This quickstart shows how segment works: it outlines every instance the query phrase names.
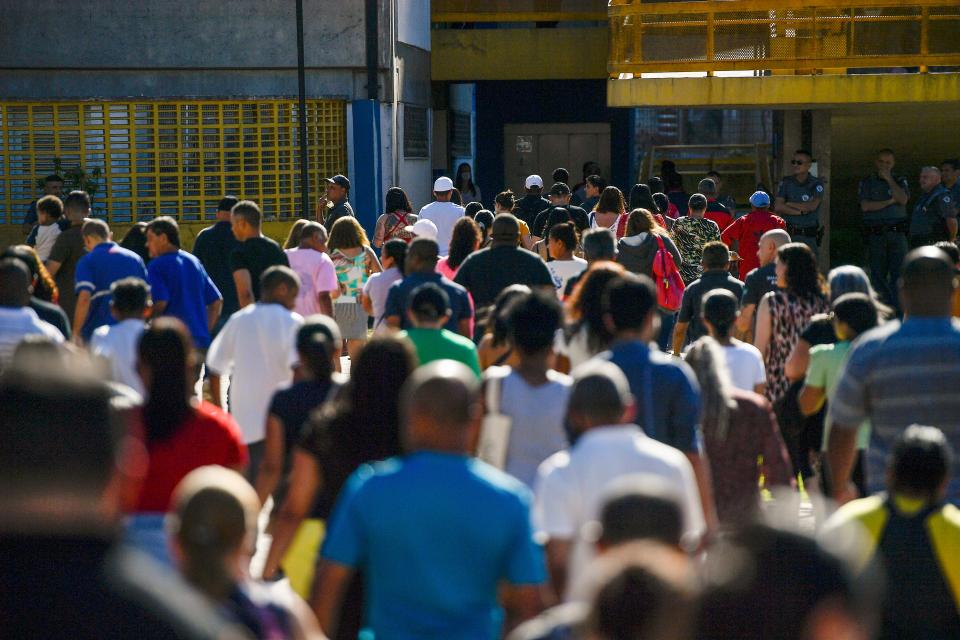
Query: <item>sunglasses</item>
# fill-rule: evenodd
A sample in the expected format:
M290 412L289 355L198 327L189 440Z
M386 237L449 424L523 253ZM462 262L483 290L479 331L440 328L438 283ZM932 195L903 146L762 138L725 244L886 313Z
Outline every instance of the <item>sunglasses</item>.
M802 165L806 163L806 161L800 160L792 160L791 163L793 165Z

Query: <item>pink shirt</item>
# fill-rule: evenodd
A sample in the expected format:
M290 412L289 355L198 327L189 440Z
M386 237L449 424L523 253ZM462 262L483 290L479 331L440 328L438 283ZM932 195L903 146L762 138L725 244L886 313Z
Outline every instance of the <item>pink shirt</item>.
M315 314L321 313L318 300L318 294L322 292L331 292L337 290L338 286L335 269L332 260L327 254L311 249L304 249L294 248L285 251L291 267L300 277L301 285L295 307L295 311L305 317Z
M454 279L458 270L451 268L448 264L448 257L442 257L437 263L435 270L442 275L450 280Z

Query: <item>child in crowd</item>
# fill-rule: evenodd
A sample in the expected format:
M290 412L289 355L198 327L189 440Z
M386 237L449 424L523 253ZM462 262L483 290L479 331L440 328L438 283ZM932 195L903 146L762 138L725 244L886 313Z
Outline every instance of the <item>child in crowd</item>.
M142 381L137 371L138 345L145 327L145 318L149 315L152 305L148 284L140 278L129 277L114 282L111 287L111 312L118 323L114 325L105 325L96 329L91 337L90 348L92 355L102 359L109 367L111 380L121 383L133 389L143 396L145 391Z
M63 203L57 196L49 195L40 199L37 203L38 224L35 241L35 248L41 260L46 261L49 257L50 253L57 238L63 230L59 223L63 215Z

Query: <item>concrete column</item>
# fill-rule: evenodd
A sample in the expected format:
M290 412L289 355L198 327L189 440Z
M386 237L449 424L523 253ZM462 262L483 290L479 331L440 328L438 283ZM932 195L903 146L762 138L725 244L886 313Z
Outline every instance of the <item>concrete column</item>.
M823 240L820 246L819 259L821 270L825 273L829 270L830 260L831 209L830 205L831 183L831 144L832 140L831 109L813 111L812 134L812 153L817 162L818 176L824 183L824 190L820 210L820 223L825 229Z

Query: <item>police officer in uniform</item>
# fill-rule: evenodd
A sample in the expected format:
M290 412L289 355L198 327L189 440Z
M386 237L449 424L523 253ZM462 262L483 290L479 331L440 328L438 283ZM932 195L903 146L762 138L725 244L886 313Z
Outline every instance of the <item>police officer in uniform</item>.
M910 224L909 239L911 248L933 244L944 239L955 243L958 229L956 204L949 190L941 184L941 173L939 168L932 166L922 167L919 180L921 189L920 197L914 207Z
M896 160L891 149L880 150L875 161L876 171L859 183L859 199L863 217L862 230L867 247L871 278L875 289L889 304L897 307L897 283L902 262L908 250L907 234L909 227L905 205L909 198L908 180L903 177L894 177L891 173Z
M813 161L811 153L804 149L797 149L791 162L793 175L782 178L777 191L774 209L776 213L783 217L787 224L787 230L793 240L806 244L817 254L823 230L819 223L819 210L824 191L823 182L809 173Z

